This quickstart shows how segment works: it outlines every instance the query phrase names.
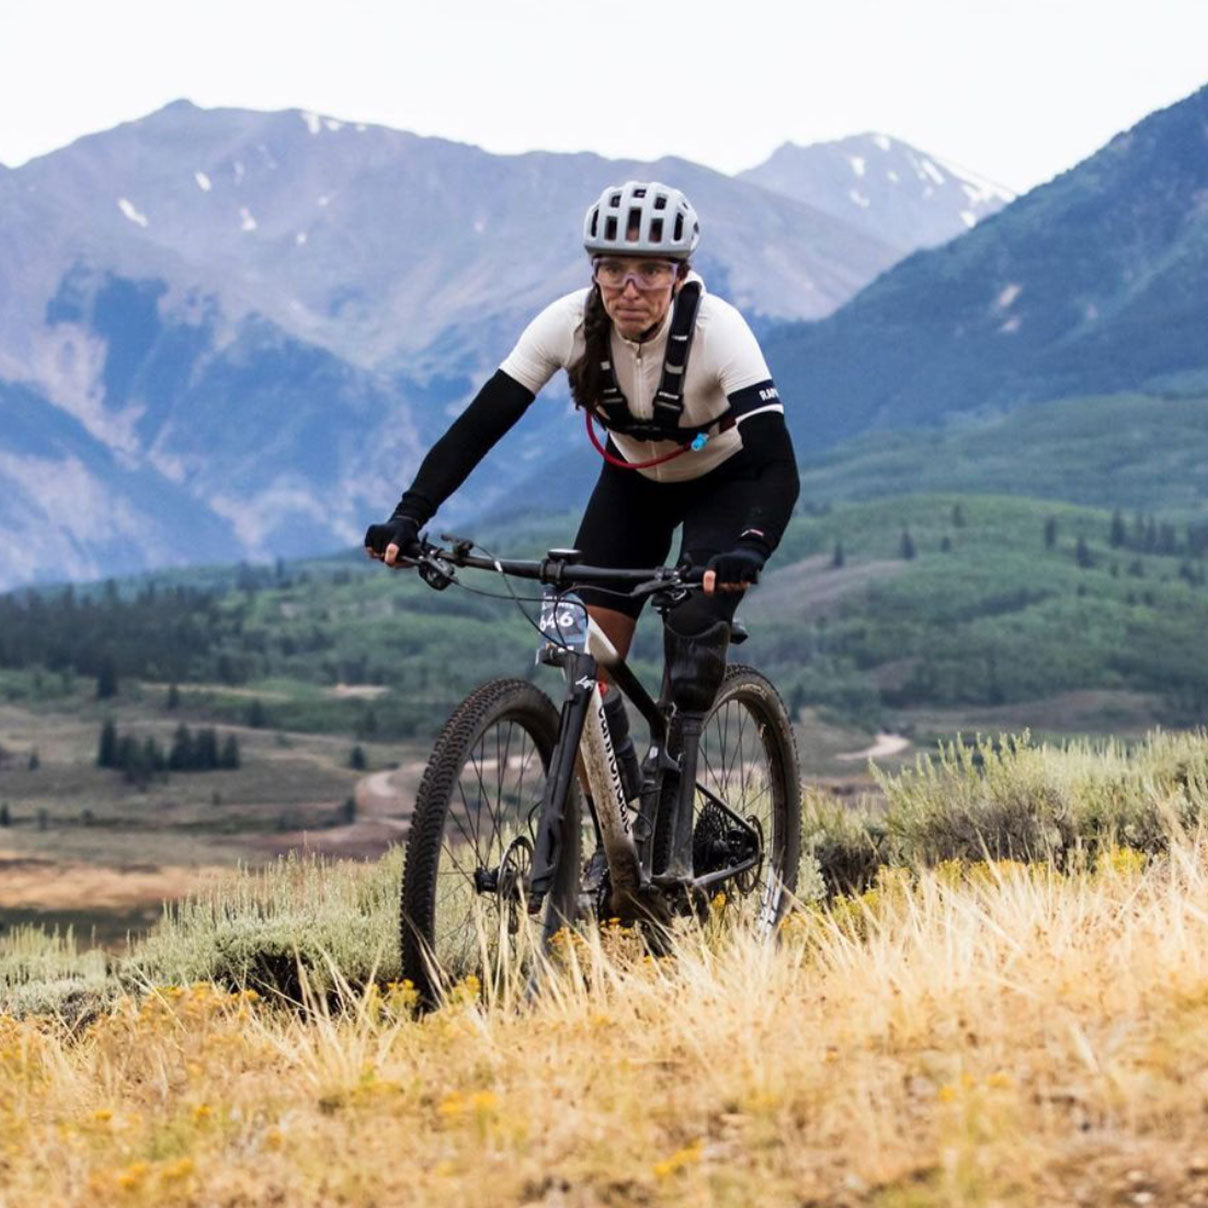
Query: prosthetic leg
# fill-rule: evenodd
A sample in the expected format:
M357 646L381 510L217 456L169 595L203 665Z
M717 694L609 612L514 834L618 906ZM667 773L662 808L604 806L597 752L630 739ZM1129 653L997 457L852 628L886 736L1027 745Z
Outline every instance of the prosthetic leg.
M730 619L719 619L699 607L689 611L695 600L668 615L664 629L665 673L668 695L675 708L670 740L671 750L679 757L680 773L676 785L670 851L667 866L662 872L667 878L683 882L692 878L693 815L696 791L696 769L700 735L724 675L731 630Z

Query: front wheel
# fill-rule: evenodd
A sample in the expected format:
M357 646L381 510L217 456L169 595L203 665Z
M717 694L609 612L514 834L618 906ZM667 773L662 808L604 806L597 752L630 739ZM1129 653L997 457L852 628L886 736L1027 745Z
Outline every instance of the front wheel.
M579 881L579 797L574 787L566 804L557 874L534 929L529 916L528 888L546 775L559 730L559 714L545 693L523 680L501 679L485 683L458 706L439 735L417 794L407 846L401 893L400 937L402 976L411 980L425 1005L435 1005L443 989L473 975L498 990L516 973L533 943L544 944L561 925L573 920Z
M709 796L719 798L758 835L759 860L724 883L725 894L756 905L760 927L770 932L784 914L797 885L801 833L801 793L796 746L789 714L774 685L760 672L744 665L729 665L700 736L693 824L693 872L696 878L736 863L751 846L750 832L737 828ZM656 868L664 866L670 853L669 826L656 829Z

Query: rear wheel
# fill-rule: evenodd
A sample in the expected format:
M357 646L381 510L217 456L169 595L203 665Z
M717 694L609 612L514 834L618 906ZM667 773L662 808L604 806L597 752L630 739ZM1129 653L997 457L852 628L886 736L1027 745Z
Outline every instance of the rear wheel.
M459 705L439 735L418 792L407 845L401 893L401 974L412 981L426 1005L434 1005L444 988L472 975L497 990L521 969L534 946L544 944L561 925L574 919L579 877L579 796L574 787L567 803L557 874L537 920L529 917L529 888L540 808L550 759L557 739L560 717L547 695L523 680L503 679L487 682Z
M795 741L788 711L772 683L760 671L741 665L730 665L726 672L700 737L693 828L693 873L698 877L734 864L749 854L759 853L754 865L718 886L726 895L755 905L761 926L770 931L786 911L797 883L800 854L801 793ZM672 843L668 825L656 829L655 868L665 867ZM722 800L750 829L739 827L709 796Z

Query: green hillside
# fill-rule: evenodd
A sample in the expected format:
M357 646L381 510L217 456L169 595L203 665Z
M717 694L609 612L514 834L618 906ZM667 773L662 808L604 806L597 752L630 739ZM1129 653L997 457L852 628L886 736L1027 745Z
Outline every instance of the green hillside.
M802 465L803 499L818 501L854 500L927 491L1002 493L1193 518L1197 513L1208 519L1208 397L1171 397L1148 394L1125 394L1072 399L1024 406L1007 413L960 420L941 429L871 433L806 458Z
M1202 721L1208 701L1208 655L1200 638L1208 621L1204 559L1188 555L1186 532L1166 523L1139 530L1125 525L1122 542L1113 546L1113 516L1106 511L1000 496L964 496L952 494L845 503L795 522L765 583L742 611L760 634L754 645L798 701L828 704L840 713L883 724L897 712L936 706L979 707L1043 700L1078 689L1153 693L1161 716L1176 725ZM844 565L834 567L838 547ZM1156 552L1164 539L1170 552Z
M814 704L869 727L907 723L917 710L993 708L1083 691L1146 693L1156 717L1177 724L1202 721L1208 699L1208 608L1202 529L1170 520L1014 497L947 493L891 497L859 503L812 504L794 522L763 583L741 609L754 635L736 656L767 668L795 706ZM413 577L349 558L291 568L240 568L192 585L150 578L85 594L68 591L0 598L0 693L31 703L92 694L92 681L115 676L118 693L177 690L194 716L226 722L388 739L431 734L466 690L489 675L529 673L557 692L553 673L532 666L536 634L510 599L487 599L455 588L435 594ZM549 522L549 529L491 541L497 552L533 553L565 539L566 524ZM653 672L662 648L656 620L648 616L639 630L634 656L640 667ZM492 575L466 579L497 595L504 589Z

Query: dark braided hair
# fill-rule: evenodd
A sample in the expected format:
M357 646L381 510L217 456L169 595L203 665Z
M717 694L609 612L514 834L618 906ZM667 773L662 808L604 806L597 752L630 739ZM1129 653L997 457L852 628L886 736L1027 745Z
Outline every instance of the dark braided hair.
M595 411L602 392L603 383L600 362L611 359L611 336L612 324L604 306L599 285L594 282L585 305L584 322L585 350L583 356L567 369L572 398L576 404L591 412Z

